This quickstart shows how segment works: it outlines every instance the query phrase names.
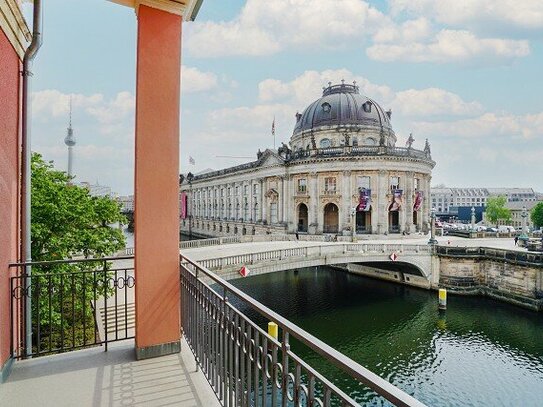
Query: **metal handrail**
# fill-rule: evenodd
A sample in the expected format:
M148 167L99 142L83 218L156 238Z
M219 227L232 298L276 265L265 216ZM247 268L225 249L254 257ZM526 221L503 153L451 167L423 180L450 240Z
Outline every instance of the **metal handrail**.
M242 291L191 259L181 254L180 256L182 272L186 271L195 279L197 284L203 285L213 291L216 295L220 296L216 290L212 289L199 278L199 273L203 274L224 290L223 297L227 297L227 293L231 293L269 321L275 322L283 331L283 339L291 335L327 360L335 365L355 379L396 405L401 406L424 406L424 404L414 398L371 371L346 356L285 318L281 316ZM357 406L356 401L344 400L349 405ZM205 307L200 298L195 305ZM194 297L201 298L198 293L193 293ZM330 389L328 381L323 383ZM283 342L282 347L289 346ZM194 269L193 273L187 265Z
M113 266L115 261L133 259L133 256L112 257L12 263L11 268L19 269L10 279L10 349L12 358L36 357L102 345L106 351L109 343L133 338L132 318L134 311L134 304L129 301L129 292L134 290L135 285L134 266ZM33 333L32 339L23 334L23 324L26 328L26 300L31 295L33 299L31 314L36 317L28 324ZM33 267L34 271L31 276L24 272L26 267Z

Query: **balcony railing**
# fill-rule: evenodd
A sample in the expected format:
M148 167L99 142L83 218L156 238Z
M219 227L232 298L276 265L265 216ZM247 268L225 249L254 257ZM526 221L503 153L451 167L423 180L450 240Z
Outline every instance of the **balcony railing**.
M185 256L181 256L182 324L185 337L195 356L196 361L224 406L275 406L300 405L329 407L333 405L358 406L357 402L290 350L290 337L294 338L342 370L346 374L396 405L403 406L424 406L420 402L276 313L235 287ZM255 311L266 320L275 322L281 330L280 338L276 339L251 320L235 304L240 304Z
M35 357L101 345L107 350L107 343L134 338L134 293L135 279L132 265L124 268L118 261L134 259L132 256L110 258L69 260L11 264L10 267L18 269L16 276L10 278L11 308L11 354L13 358ZM27 275L28 267L32 268L32 275ZM26 329L32 330L30 336ZM32 338L30 344L27 338Z

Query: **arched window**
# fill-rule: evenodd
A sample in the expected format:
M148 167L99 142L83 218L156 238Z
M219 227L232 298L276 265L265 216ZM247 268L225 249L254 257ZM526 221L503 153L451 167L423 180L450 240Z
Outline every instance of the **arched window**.
M331 142L330 139L326 138L325 138L320 141L320 148L329 148L331 146Z
M364 144L368 146L375 146L377 144L376 139L372 138L373 137L369 137L365 139Z

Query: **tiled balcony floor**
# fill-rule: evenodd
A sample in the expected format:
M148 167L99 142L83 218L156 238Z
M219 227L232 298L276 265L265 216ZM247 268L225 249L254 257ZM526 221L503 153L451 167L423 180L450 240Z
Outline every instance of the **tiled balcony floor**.
M41 406L45 407L78 406L191 406L215 407L220 405L213 391L201 372L196 372L194 358L186 342L182 341L182 353L135 362L133 341L126 341L110 345L107 353L101 348L85 350L47 357L43 357L14 363L12 372L6 383L0 385L0 406Z

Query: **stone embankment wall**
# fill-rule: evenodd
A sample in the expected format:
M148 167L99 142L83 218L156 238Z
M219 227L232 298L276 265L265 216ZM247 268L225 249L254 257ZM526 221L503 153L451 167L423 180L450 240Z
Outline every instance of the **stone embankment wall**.
M440 259L440 286L445 287L455 292L463 294L481 294L533 309L538 310L543 310L543 255L494 249L480 248L464 248L461 254L457 248L455 252L444 252L443 248L438 248Z

